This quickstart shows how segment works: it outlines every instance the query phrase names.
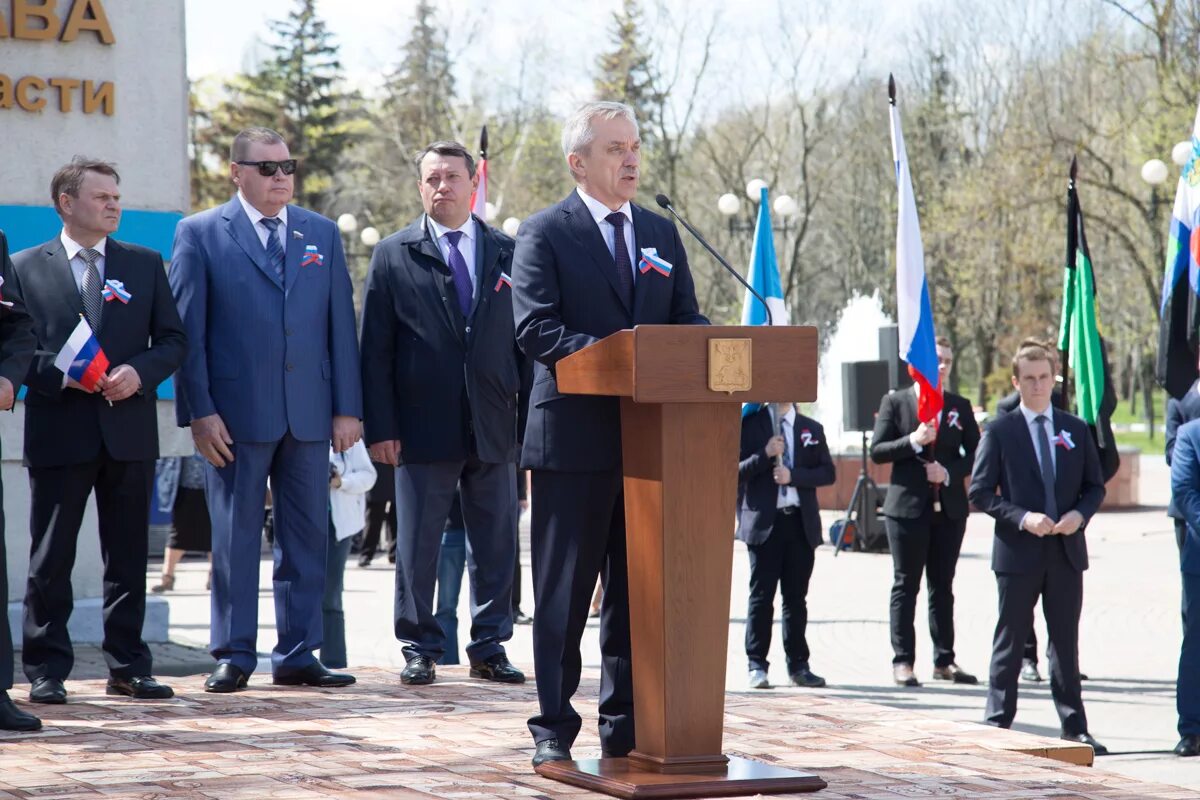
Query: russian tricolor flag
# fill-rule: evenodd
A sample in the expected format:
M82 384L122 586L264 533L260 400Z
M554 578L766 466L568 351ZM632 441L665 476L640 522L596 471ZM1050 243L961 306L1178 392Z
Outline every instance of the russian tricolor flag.
M105 375L109 367L109 361L85 318L81 317L80 321L66 342L55 360L54 365L72 379L79 383L88 391L93 391L101 377Z
M900 355L908 364L909 373L918 385L918 418L923 422L936 422L943 405L934 324L923 256L923 246L899 114L895 101L894 79L889 78L891 134L899 201L896 248L897 288L897 305Z
M1197 321L1200 317L1200 310L1197 306L1197 293L1200 289L1200 234L1196 229L1200 221L1200 109L1198 109L1191 140L1192 150L1189 162L1184 166L1178 184L1172 215L1160 309L1159 347L1156 368L1157 381L1174 397L1183 398L1198 375L1197 362Z

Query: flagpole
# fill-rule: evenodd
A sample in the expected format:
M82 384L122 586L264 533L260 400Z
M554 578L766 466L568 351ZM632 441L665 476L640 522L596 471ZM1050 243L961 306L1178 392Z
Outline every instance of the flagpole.
M1068 269L1072 263L1078 244L1078 237L1071 234L1077 222L1076 216L1080 213L1075 200L1077 193L1076 185L1077 173L1077 157L1073 155L1069 169L1068 194L1068 244L1066 256ZM1060 371L1063 379L1062 392L1063 409L1069 412L1071 408L1070 402L1069 363L1069 350L1059 350ZM1069 337L1066 342L1069 348L1070 341Z

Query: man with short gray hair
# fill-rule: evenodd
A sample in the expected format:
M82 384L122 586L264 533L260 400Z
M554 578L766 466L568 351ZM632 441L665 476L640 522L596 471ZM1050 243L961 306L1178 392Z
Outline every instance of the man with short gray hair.
M606 758L625 756L635 747L619 402L611 397L568 395L558 391L554 367L560 359L616 332L640 324L709 324L699 310L685 251L672 223L632 203L640 178L640 138L632 109L620 103L596 102L581 106L564 125L562 143L567 165L578 186L565 200L528 218L520 227L513 264L513 300L518 345L536 364L521 465L532 470L531 537L535 606L534 659L540 711L528 723L538 748L532 764L568 759L582 720L569 702L580 681L580 643L598 574L605 583L599 628L603 675L599 706L601 747Z

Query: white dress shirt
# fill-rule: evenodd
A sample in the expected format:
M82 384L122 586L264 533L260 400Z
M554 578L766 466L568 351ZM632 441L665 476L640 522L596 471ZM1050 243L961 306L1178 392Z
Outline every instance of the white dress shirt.
M84 278L87 268L87 263L80 254L85 247L70 238L64 230L60 234L60 239L65 251L77 289L82 296ZM107 236L92 247L101 255L96 261L96 265L102 284L105 279L106 249Z
M596 223L605 242L609 252L615 260L615 228L605 217L614 212L599 201L593 198L577 186L576 191L588 209ZM630 259L630 264L635 284L638 277L637 267L638 263L631 208L631 204L627 201L617 211L625 216L627 221L624 226L623 234Z
M1043 413L1047 421L1045 425L1035 422L1035 418L1039 416L1039 412L1035 412L1022 403L1019 407L1030 433L1040 470L1042 459L1039 442L1041 434L1044 430L1050 445L1051 470L1056 472L1056 453L1053 441L1055 434L1054 428L1053 409L1049 405Z
M260 223L266 216L251 204L247 200L239 189L237 196L245 212L249 218L262 246L266 249L270 229ZM281 222L275 231L285 253L287 250L287 206L285 205L276 216Z
M789 406L788 410L781 420L777 418L777 410L772 406L771 416L776 425L777 431L781 432L786 442L786 451L791 462L790 466L785 459L784 464L791 469L796 462L794 427L796 415L793 407ZM777 508L797 507L801 504L797 489L793 486L779 486L777 497Z
M464 224L454 229L443 226L432 218L426 215L428 226L445 263L449 265L450 244L445 234L455 230L459 231L463 234L459 239L457 247L463 258L470 276L472 287L472 297L476 295L477 276L475 272L476 266L476 238L478 234L476 223L473 216L469 216Z

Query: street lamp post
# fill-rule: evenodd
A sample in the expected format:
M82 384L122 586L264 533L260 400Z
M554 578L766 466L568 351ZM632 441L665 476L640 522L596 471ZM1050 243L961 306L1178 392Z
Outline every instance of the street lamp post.
M748 215L741 216L742 204L741 200L736 194L730 193L723 194L717 201L718 211L727 218L731 240L741 233L752 233L756 226L756 216L753 205L760 202L761 190L767 186L766 182L756 177L747 183L746 194L751 202ZM780 225L773 224L772 229L786 237L791 229L791 224L799 209L797 201L789 195L784 194L775 198L772 204L772 209L775 213L775 217L781 220Z
M367 226L359 230L359 223L354 214L348 212L339 215L336 221L337 226L343 237L343 244L348 263L357 267L359 259L369 260L372 250L378 243L381 237L379 232L374 226ZM360 277L358 269L350 269L352 276L356 278L365 277L365 268ZM358 237L353 235L358 231Z

